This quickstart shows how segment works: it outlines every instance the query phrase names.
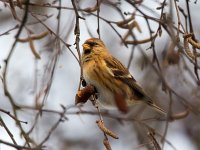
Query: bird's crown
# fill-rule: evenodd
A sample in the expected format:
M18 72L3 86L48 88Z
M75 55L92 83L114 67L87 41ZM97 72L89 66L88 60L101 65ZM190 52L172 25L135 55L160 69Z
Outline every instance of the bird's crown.
M87 39L84 44L87 44L91 46L100 45L101 46L105 46L102 40L101 40L97 38L89 38L91 39Z

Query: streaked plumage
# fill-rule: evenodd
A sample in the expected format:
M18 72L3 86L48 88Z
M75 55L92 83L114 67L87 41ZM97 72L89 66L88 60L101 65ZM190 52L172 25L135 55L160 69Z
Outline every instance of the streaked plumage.
M87 39L83 45L82 63L83 67L83 76L87 84L92 84L97 90L98 94L98 98L101 103L106 106L117 106L122 111L126 112L126 106L134 104L137 101L142 101L150 106L151 106L160 112L165 113L162 109L155 105L152 100L143 90L137 83L126 67L118 60L110 54L108 50L104 44L100 39L95 38ZM120 105L125 105L121 108Z

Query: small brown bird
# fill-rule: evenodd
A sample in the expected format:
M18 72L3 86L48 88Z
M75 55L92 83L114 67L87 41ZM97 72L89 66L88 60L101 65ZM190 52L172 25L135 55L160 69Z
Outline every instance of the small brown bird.
M137 83L133 77L128 70L121 62L111 55L105 45L100 39L95 38L87 39L83 45L82 63L83 69L83 76L87 84L91 84L96 88L98 95L98 99L100 103L104 106L117 106L120 111L125 112L129 111L127 106L132 105L140 101L145 103L161 113L166 114L166 112L155 104L152 100Z

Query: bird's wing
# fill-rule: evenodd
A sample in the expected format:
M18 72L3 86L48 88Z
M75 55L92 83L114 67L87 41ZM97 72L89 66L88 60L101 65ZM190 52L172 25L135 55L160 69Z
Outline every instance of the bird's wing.
M128 70L120 61L113 57L111 58L110 59L109 57L105 59L105 62L108 68L109 70L110 68L109 72L111 72L114 78L118 79L125 83L126 84L132 89L133 95L133 99L138 100L142 100L142 99L146 101L146 103L153 103L153 102L150 97L147 96L141 87L137 84L135 79L133 77L129 72Z

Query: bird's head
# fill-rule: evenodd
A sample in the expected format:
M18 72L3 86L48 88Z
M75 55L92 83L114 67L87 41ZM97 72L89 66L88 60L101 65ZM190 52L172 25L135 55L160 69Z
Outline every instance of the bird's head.
M89 38L91 39L87 39L82 46L83 46L83 51L82 56L83 60L85 58L87 58L91 56L98 55L103 55L101 54L109 52L107 50L107 49L104 44L103 41L99 40L101 39L95 38Z

